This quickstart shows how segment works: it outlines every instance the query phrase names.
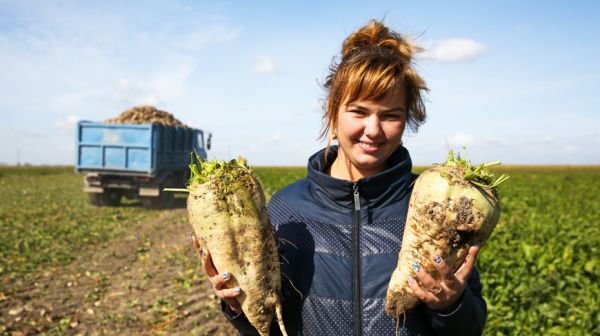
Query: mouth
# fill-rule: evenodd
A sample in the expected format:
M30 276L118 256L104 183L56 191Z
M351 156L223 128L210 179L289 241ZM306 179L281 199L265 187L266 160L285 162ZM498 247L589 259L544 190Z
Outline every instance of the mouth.
M383 144L383 143L370 142L360 141L356 141L356 145L365 152L370 153L376 152Z

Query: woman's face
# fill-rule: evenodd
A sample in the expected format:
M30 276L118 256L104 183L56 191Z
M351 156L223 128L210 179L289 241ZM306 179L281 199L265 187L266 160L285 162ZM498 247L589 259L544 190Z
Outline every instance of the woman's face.
M338 112L338 118L336 134L338 139L339 145L338 159L342 159L348 169L351 176L360 176L364 177L376 174L386 169L386 162L389 157L400 145L407 118L407 97L405 87L401 86L396 90L392 91L379 100L356 101L342 104Z

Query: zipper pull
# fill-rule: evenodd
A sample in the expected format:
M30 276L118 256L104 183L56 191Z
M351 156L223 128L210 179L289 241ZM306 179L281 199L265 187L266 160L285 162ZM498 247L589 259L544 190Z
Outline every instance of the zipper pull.
M354 209L355 211L359 211L360 209L360 199L358 189L358 187L356 183L353 184L353 188L354 194L353 192L354 198Z

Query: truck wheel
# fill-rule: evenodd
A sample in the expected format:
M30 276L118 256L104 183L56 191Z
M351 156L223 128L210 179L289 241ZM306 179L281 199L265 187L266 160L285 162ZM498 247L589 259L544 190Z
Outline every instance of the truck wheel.
M149 209L164 209L172 207L174 201L174 197L173 193L161 191L160 195L157 197L142 197L142 204L144 208Z
M160 197L142 197L142 204L144 208L149 209L158 209L162 206L161 205Z
M102 204L99 196L102 194L96 193L88 193L88 200L90 205L98 207L103 205Z
M89 203L94 206L119 206L122 196L120 192L114 191L105 191L102 193L89 193L88 195Z
M163 202L164 208L173 208L175 201L174 193L172 192L163 192Z

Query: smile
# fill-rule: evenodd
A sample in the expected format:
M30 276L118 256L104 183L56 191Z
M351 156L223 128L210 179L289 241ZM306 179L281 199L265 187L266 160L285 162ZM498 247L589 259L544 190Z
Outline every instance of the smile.
M380 144L373 143L359 142L360 145L363 146L371 147L376 148L380 146Z
M357 143L358 147L367 152L372 152L377 151L382 144L380 143L370 143L359 141Z

